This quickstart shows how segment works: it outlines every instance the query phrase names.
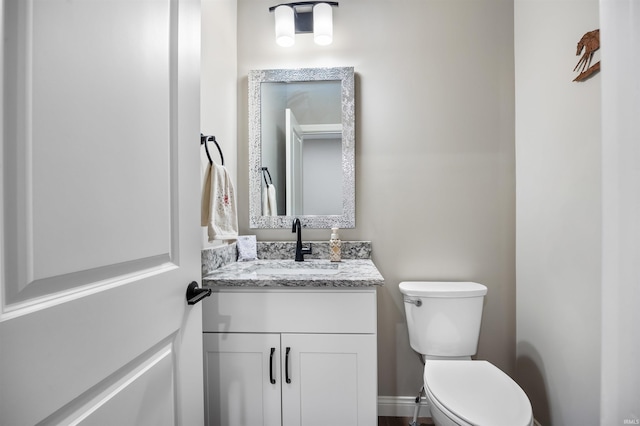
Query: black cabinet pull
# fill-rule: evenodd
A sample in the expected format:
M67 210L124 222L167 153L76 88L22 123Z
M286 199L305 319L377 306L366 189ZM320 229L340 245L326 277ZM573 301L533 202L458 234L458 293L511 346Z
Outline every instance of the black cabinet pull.
M291 348L287 346L286 350L285 369L285 373L286 383L290 384L291 383L291 379L289 376L289 355Z
M186 293L186 297L188 305L193 305L206 297L210 296L212 291L210 288L205 289L203 288L199 288L197 282L193 280L188 286Z
M275 384L276 382L273 372L273 359L276 348L274 347L272 347L270 353L270 382L271 384Z

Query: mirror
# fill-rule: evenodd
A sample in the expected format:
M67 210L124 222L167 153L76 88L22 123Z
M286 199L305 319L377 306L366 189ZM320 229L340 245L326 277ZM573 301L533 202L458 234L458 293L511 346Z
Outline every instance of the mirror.
M306 228L355 228L355 126L354 67L285 69L273 70L253 70L249 72L249 156L250 228L290 228L294 218L299 217Z

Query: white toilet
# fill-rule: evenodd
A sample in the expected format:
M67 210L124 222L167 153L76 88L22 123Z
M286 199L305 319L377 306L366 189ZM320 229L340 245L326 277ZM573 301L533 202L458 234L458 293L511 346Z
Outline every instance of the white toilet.
M483 285L471 282L401 282L399 288L404 297L406 315L411 347L423 357L425 363L423 379L424 388L434 422L439 426L533 426L533 418L531 404L525 393L510 377L487 361L470 360L477 350L484 296L488 289Z

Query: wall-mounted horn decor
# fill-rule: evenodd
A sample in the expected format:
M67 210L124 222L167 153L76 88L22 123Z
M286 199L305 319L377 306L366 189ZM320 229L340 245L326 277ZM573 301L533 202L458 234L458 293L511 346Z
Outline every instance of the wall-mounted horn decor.
M573 71L581 73L572 81L583 81L591 77L600 70L600 61L591 66L591 64L594 54L600 47L599 36L599 28L583 35L577 45L576 55L580 55L584 49L584 53L577 64Z

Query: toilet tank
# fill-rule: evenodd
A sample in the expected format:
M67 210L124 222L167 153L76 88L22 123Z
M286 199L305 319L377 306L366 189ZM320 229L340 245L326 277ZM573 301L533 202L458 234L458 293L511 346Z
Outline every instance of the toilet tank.
M480 328L484 297L487 292L486 286L472 282L423 282L401 282L399 287L404 299L404 304L411 347L417 352L425 356L442 357L464 357L474 355L477 351L477 347Z

